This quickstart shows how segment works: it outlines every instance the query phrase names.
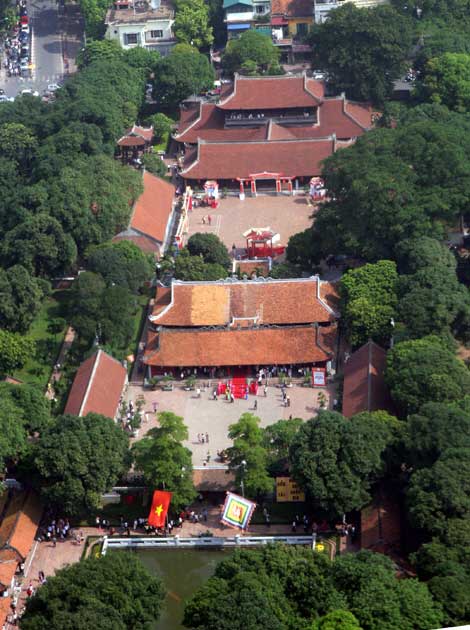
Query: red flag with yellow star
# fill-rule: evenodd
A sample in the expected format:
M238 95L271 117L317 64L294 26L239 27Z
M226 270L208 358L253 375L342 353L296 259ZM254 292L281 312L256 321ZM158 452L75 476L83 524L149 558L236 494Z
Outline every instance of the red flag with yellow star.
M172 494L171 492L161 491L154 491L151 509L148 519L148 524L157 528L164 527L167 514Z

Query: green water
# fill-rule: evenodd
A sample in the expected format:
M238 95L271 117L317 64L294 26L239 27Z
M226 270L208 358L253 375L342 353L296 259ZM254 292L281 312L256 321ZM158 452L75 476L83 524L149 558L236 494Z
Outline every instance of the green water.
M167 592L165 604L161 617L155 626L155 630L183 630L182 622L184 609L184 603L213 573L218 562L228 555L231 551L213 550L189 550L185 549L177 550L141 550L136 552L141 560L152 573L160 575L164 581Z

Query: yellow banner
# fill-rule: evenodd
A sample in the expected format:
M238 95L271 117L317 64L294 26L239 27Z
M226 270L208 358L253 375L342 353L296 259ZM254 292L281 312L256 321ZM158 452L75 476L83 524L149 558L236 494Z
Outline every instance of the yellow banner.
M289 477L276 477L276 498L277 502L305 502L305 493L300 488L296 482Z

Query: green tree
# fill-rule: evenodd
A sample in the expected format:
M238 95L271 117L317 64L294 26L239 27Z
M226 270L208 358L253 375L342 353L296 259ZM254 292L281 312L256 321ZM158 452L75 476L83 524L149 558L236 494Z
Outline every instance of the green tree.
M215 76L214 71L205 55L200 54L195 48L184 44L180 44L174 47L170 54L158 61L155 70L154 93L158 103L162 107L170 110L176 108L180 102L193 94L197 94L212 87Z
M17 420L18 424L23 424L29 434L42 431L51 422L50 407L50 402L44 395L43 391L38 387L26 384L18 385L5 382L0 383L0 398L3 402L8 401L14 404L20 411L17 416Z
M350 612L343 610L336 610L324 616L315 622L312 627L312 630L361 630L359 623L355 616Z
M0 326L5 329L15 332L20 332L25 333L41 307L41 301L44 296L43 292L43 288L39 280L31 276L25 268L20 265L16 265L6 270L0 269Z
M8 159L16 161L21 165L25 165L29 163L33 156L37 146L37 139L30 129L23 124L19 123L7 123L0 126L0 145L2 148L2 155Z
M116 40L102 39L104 40L94 40L88 41L85 47L80 52L77 59L77 66L81 69L99 60L114 61L121 61L124 57L124 51Z
M92 555L88 558L59 570L56 575L48 578L47 583L40 588L33 597L28 599L26 609L20 623L25 630L59 630L67 627L82 630L93 627L97 630L147 630L153 626L160 616L164 597L164 587L160 577L152 575L135 554L123 551L109 552L103 557L97 558Z
M146 153L142 158L142 162L146 170L155 175L159 177L164 178L168 173L167 167L161 156L156 153Z
M259 426L261 419L250 413L244 413L236 423L229 426L229 437L233 442L233 446L227 449L230 468L235 471L237 487L244 488L245 494L253 498L267 494L273 489L273 480L269 475L267 470L268 462L268 457L263 438L263 431Z
M365 505L370 498L369 490L372 484L383 476L385 469L387 448L393 443L395 424L393 418L385 414L360 414L348 420L337 412L321 411L318 416L304 423L294 438L290 450L291 471L294 478L308 493L314 507L335 518L354 509L359 509Z
M33 340L16 333L12 333L5 330L0 330L0 375L9 375L15 370L23 367L27 360L35 352L35 344Z
M149 118L147 122L153 126L154 134L157 139L161 139L167 134L171 133L172 130L175 123L171 118L160 112Z
M329 79L337 91L345 91L348 97L360 100L370 100L380 104L391 95L394 81L405 69L412 43L412 30L410 21L387 5L364 9L349 3L330 13L328 19L323 23L314 25L311 32L312 60L313 66L321 68L327 72Z
M74 241L63 229L59 222L45 213L42 213L29 218L8 232L5 236L0 250L2 259L7 266L21 265L34 275L50 277L56 274L64 272L75 262L77 251Z
M440 56L432 59L427 62L423 84L426 92L431 101L444 104L450 108L459 111L466 112L470 106L470 54L447 52Z
M151 50L145 47L139 46L134 48L129 49L124 52L124 58L128 66L143 70L146 76L150 75L161 56L159 52L155 50Z
M303 423L302 418L294 418L287 420L280 420L273 424L266 427L263 431L263 444L267 451L268 455L268 470L272 476L279 475L287 470L290 447L296 435Z
M68 415L57 417L42 433L32 452L32 460L37 472L34 481L40 488L42 495L52 505L69 515L77 515L83 512L98 509L101 503L101 495L112 487L123 473L127 471L130 463L128 435L109 418L91 413L83 417Z
M391 322L394 316L397 303L397 288L398 276L395 262L386 260L381 260L374 264L367 264L359 268L348 271L341 279L340 290L342 305L341 311L344 316L344 324L349 338L353 346L363 345L369 338L382 343L386 343L392 335L392 327Z
M183 418L170 412L163 412L158 414L159 426L149 431L143 439L134 444L132 451L135 462L135 468L143 474L146 484L152 487L166 490L172 492L171 507L175 512L188 505L193 501L196 495L192 479L192 452L181 443L188 438L188 431L184 423Z
M269 74L273 69L277 71L280 56L279 51L274 45L270 37L261 33L254 29L249 29L243 33L239 38L231 39L228 43L222 58L222 66L227 73L232 74L240 70L247 62L251 63L258 73L264 73Z
M418 470L412 475L407 493L408 509L409 518L414 526L432 534L444 534L448 518L461 518L468 519L470 515L470 448L448 448L430 468Z
M205 263L212 263L217 264L223 267L228 268L231 262L227 248L217 235L208 233L195 233L188 239L187 248L191 256L201 256Z
M176 38L178 42L188 44L197 48L206 48L210 46L214 40L212 27L209 22L209 9L203 0L178 0L175 4L176 8L176 12L173 30Z
M457 400L463 397L470 387L470 373L462 361L456 358L453 352L445 347L444 343L439 337L429 336L421 339L400 342L388 353L385 377L394 401L403 416L417 412L424 403L431 402L443 402Z
M1 403L0 410L0 465L4 470L7 460L16 460L27 450L27 434L25 430L23 410L14 402L10 396L6 396L1 391L0 396Z
M188 281L214 281L224 279L227 275L227 269L216 263L205 263L201 256L191 256L188 250L184 248L179 251L175 261L174 273L177 279Z
M135 244L129 241L120 241L116 243L106 243L90 250L88 257L88 266L90 270L101 275L108 285L115 285L126 288L132 293L137 293L144 283L150 280L152 275L152 266L149 257L142 252Z

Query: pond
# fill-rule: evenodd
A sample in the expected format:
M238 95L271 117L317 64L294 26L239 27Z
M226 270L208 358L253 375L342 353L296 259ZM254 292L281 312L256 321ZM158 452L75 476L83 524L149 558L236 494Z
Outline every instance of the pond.
M186 549L170 550L141 550L135 551L143 563L153 574L158 574L163 578L167 593L165 604L161 617L155 625L154 630L183 630L182 622L185 602L214 572L216 565L231 552L218 549L190 550Z

